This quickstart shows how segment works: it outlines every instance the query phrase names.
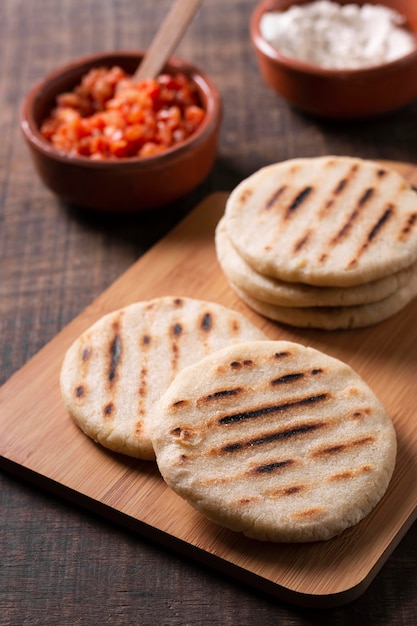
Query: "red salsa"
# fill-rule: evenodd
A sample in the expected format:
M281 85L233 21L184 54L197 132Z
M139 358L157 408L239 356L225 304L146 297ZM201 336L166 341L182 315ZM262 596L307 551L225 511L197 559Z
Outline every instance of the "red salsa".
M155 79L145 80L135 84L130 76L117 66L110 69L102 68L92 69L72 92L64 93L57 97L56 105L51 114L42 124L41 133L57 150L73 155L102 160L146 156L157 154L181 142L194 133L201 123L205 114L194 85L186 75L180 73L175 75L162 74Z

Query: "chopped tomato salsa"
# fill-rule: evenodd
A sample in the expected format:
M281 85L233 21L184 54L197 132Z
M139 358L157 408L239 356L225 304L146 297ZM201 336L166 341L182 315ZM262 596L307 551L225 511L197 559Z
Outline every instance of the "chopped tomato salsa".
M73 91L59 95L52 113L42 124L41 133L57 150L73 155L82 156L100 160L155 155L183 141L195 132L203 120L205 113L195 87L188 77L180 73L175 75L161 74L155 79L148 79L135 84L130 76L117 66L110 69L96 67L84 76L80 84Z

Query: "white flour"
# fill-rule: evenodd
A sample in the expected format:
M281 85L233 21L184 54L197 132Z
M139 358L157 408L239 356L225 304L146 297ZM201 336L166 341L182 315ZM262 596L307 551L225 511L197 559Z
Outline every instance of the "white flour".
M391 61L407 54L416 48L416 41L412 33L403 27L405 20L399 13L383 6L367 4L362 6L351 4L343 6L328 0L318 0L309 4L294 6L283 12L271 12L264 14L260 25L263 36L285 55L326 68L353 69L376 65Z

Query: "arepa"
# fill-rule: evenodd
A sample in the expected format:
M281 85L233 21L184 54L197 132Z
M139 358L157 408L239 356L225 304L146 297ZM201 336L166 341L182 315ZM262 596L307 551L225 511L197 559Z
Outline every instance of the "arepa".
M135 303L105 315L77 338L65 355L61 370L60 382L63 400L71 416L84 433L110 450L143 459L154 459L151 435L155 404L180 370L216 350L232 343L256 339L266 339L265 335L242 315L218 304L182 297L169 296Z
M225 223L228 235L234 247L253 269L262 274L283 280L321 286L346 287L368 283L393 274L417 262L417 194L400 174L378 163L351 157L326 156L322 157L294 159L264 167L240 183L231 193L226 204Z
M225 218L221 217L215 232L215 240L217 259L222 270L229 282L257 300L283 307L334 307L360 305L377 302L386 298L406 286L417 277L417 263L398 272L377 280L351 287L323 287L301 283L290 282L264 275L254 270L236 250L229 239L225 225Z
M386 491L394 470L396 455L396 435L391 419L374 393L347 364L314 349L286 341L254 341L227 347L180 371L157 405L153 429L153 443L161 475L173 490L211 520L255 539L278 542L307 542L329 539L362 520L377 504Z
M360 328L376 324L385 320L400 312L417 294L417 273L411 277L410 282L382 300L361 305L345 306L336 306L296 307L282 306L263 301L254 297L246 291L230 282L230 286L244 303L255 312L269 319L296 327L321 329L325 331Z

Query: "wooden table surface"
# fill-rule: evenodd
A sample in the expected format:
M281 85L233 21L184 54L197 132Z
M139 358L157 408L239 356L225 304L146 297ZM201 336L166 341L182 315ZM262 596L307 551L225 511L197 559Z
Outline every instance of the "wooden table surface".
M19 108L24 94L44 73L73 58L102 50L145 48L170 4L169 0L107 0L1 0L0 13L0 383L6 382L12 375L204 197L216 190L229 190L244 177L265 164L291 157L342 154L417 164L417 102L387 117L360 123L323 122L300 115L267 89L259 76L248 35L248 22L255 0L235 0L227 4L222 0L206 0L176 52L210 73L220 89L225 109L217 162L210 177L188 197L151 215L122 216L92 214L63 204L42 186L34 171L19 130ZM336 609L314 610L288 605L225 577L33 486L7 473L0 473L0 625L43 624L184 625L215 624L227 625L276 624L292 626L320 623L334 626L355 623L371 625L410 626L417 623L417 529L415 523L365 593L351 604Z

